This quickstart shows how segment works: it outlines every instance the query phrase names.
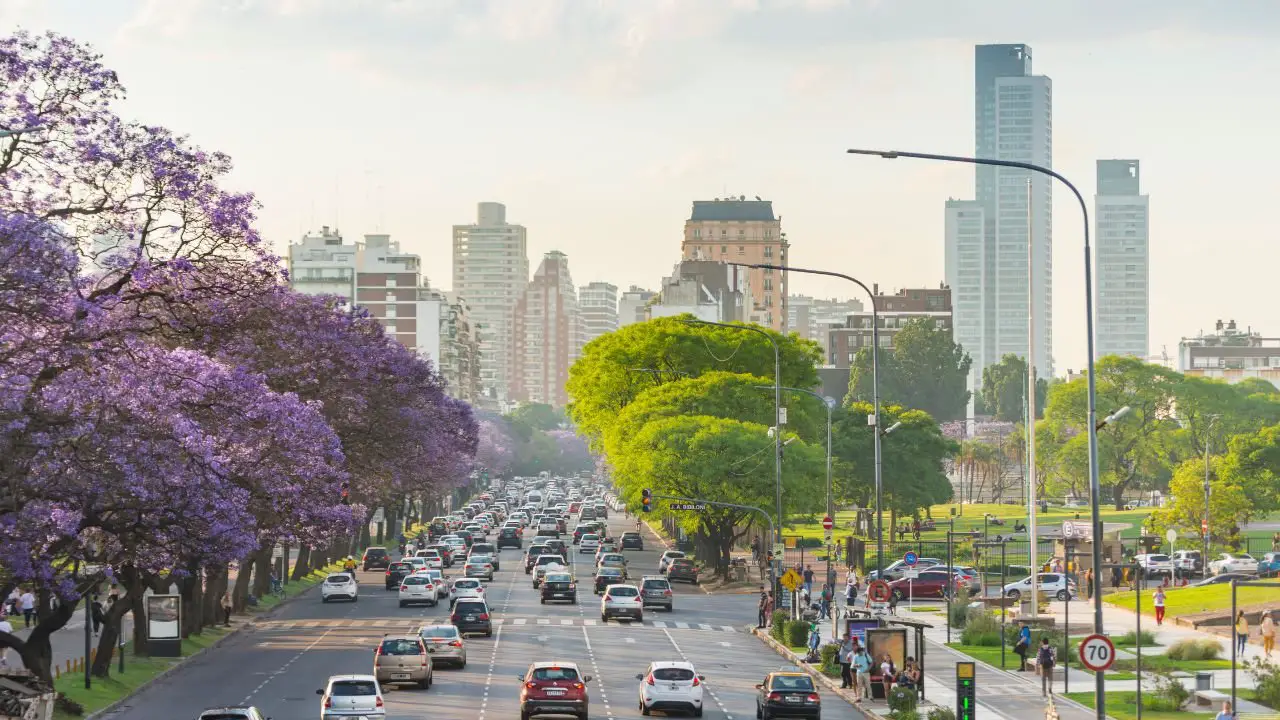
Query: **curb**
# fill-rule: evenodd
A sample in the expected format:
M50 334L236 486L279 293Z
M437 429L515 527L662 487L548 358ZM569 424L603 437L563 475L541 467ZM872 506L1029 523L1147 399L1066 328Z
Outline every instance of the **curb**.
M84 716L83 720L97 720L112 713L132 698L153 686L166 677L184 667L191 660L219 647L226 642L247 630L255 629L259 621L271 618L282 608L310 593L316 586L312 587L282 601L266 611L255 615L230 631L206 647L186 657L156 675L113 703L99 710Z
M771 637L767 631L761 632L759 628L751 628L751 633L761 640L778 654L794 663L818 682L863 715L874 720L890 720L885 716L881 715L850 700L833 680L807 663L799 662L794 653Z

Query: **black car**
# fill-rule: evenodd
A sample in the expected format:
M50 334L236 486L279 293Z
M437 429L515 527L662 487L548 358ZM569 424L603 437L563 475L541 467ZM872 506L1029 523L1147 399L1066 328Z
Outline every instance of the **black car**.
M626 577L624 571L619 568L613 567L602 567L597 570L594 582L594 592L598 595L603 593L608 586L615 584L622 584L626 582Z
M513 547L519 549L523 548L522 537L519 528L509 527L503 527L500 531L496 541L496 545L499 550L505 547Z
M465 546L469 549L475 541L470 531L464 530L459 530L452 534L463 540Z
M448 527L446 519L442 517L436 517L428 527L428 537L433 540L444 535L448 534Z
M771 673L766 676L763 683L756 685L757 695L756 699L757 717L764 718L795 717L817 719L821 717L821 700L812 679L809 675L799 672L782 671Z
M678 558L671 561L666 573L667 580L673 582L677 580L682 580L695 585L699 585L698 570L696 565L691 559L685 558Z
M545 604L550 601L561 600L567 601L571 604L577 604L576 582L570 573L557 572L547 574L541 588L541 604Z
M449 621L463 634L482 634L486 637L492 637L492 621L487 603L483 600L468 598L455 602Z
M634 531L629 531L622 534L620 544L620 549L624 551L630 549L644 551L644 545L641 533Z
M391 560L390 555L386 549L382 547L372 547L365 550L362 560L363 570L368 571L371 569L383 569L389 567Z
M536 563L538 557L543 554L555 552L545 545L534 545L529 548L525 555L525 574L531 574L533 568Z
M567 547L564 541L558 538L552 538L543 544L554 552L564 557L568 557Z
M454 552L452 547L443 543L428 544L424 549L434 549L438 551L445 567L451 567L454 563Z
M386 571L385 578L385 590L398 590L403 579L414 572L414 566L410 563L397 561L389 564Z

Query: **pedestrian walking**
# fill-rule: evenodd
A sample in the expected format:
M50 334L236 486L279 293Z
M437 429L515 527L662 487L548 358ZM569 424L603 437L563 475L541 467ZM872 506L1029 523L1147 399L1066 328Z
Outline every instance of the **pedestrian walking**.
M1027 658L1031 645L1031 633L1029 625L1024 622L1019 631L1017 641L1013 650L1015 654L1019 656L1020 660L1019 672L1025 672Z
M100 633L101 626L105 619L105 612L104 607L97 595L92 596L91 613L91 617L93 629L93 633L96 635Z
M221 608L223 615L223 625L229 627L233 608L232 601L229 592L223 595L221 602Z
M1085 576L1087 592L1086 597L1088 599L1092 599L1094 592L1095 577L1093 568L1091 568L1086 571Z
M1237 647L1237 655L1243 655L1246 648L1249 634L1249 623L1243 611L1239 611L1236 619L1235 628Z
M0 632L10 634L14 634L14 629L7 616L0 617ZM0 647L0 668L8 668L8 657L9 651L7 647Z
M860 703L864 698L871 699L870 679L873 661L866 647L859 646L853 657L853 666L855 674L856 702Z
M1037 670L1041 677L1042 683L1042 696L1048 697L1052 695L1052 675L1056 660L1055 648L1050 646L1049 640L1046 636L1041 642L1037 655Z
M26 627L30 628L32 624L32 620L35 614L36 599L33 593L27 588L20 597L20 604Z
M848 577L845 590L845 604L846 608L851 608L855 606L857 595L857 587L856 576L851 572Z
M1165 614L1165 606L1166 596L1163 587L1157 587L1153 595L1153 603L1157 625L1161 627Z
M833 597L833 590L827 583L823 583L821 593L821 609L820 618L825 620L831 618L831 608Z
M841 689L852 689L854 686L854 678L851 670L853 658L856 652L857 644L851 636L846 635L841 644L838 653L838 658L841 668Z
M757 629L763 629L767 627L769 617L767 610L769 602L769 594L762 586L758 604L758 622Z
M805 591L807 595L811 595L812 593L814 573L811 566L806 566L802 574Z
M1264 611L1262 614L1260 627L1265 656L1269 659L1275 646L1276 630L1276 626L1270 612Z

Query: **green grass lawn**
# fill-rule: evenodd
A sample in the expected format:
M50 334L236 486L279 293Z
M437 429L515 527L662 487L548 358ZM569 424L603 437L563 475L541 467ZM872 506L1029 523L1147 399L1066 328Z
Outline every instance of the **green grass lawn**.
M1215 610L1229 610L1231 603L1231 592L1228 583L1197 588L1191 587L1166 589L1166 616L1173 617ZM1272 580L1276 585L1275 589L1260 587L1245 587L1237 589L1237 604L1241 606L1264 603L1280 603L1280 581ZM1109 594L1103 598L1105 602L1133 611L1135 607L1135 594L1131 592ZM1153 589L1143 592L1142 607L1144 615L1155 616L1151 598L1154 593Z
M1011 648L1005 647L1004 651L1005 663L1001 665L1001 646L987 646L967 645L957 642L947 643L947 646L959 652L998 668L1009 670L1016 670L1019 666L1019 657L1013 653Z
M1173 660L1162 654L1143 655L1142 666L1144 672L1169 672L1178 671L1189 672L1230 669L1231 664L1229 659L1202 660ZM1135 671L1137 662L1136 658L1130 659L1117 659L1113 666L1116 670L1127 671Z
M1137 720L1136 693L1131 691L1107 692L1106 711L1108 715L1116 720ZM1216 711L1194 713L1185 712L1154 711L1144 708L1142 714L1143 720L1201 720L1214 717ZM1067 692L1067 697L1089 708L1094 708L1095 692Z

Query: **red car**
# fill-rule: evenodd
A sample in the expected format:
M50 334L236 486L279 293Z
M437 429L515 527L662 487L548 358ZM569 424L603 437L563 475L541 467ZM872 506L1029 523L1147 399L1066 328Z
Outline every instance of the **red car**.
M944 598L947 591L954 592L957 587L965 587L972 579L953 572L950 576L953 580L948 582L949 575L945 566L940 566L919 571L918 577L911 579L902 578L889 583L892 593L896 599L901 600L909 597L916 598Z
M588 720L589 710L589 699L585 684L593 680L590 675L582 676L575 662L543 661L533 663L526 672L518 677L522 684L520 696L520 719L527 720L538 715L573 715L582 720Z

